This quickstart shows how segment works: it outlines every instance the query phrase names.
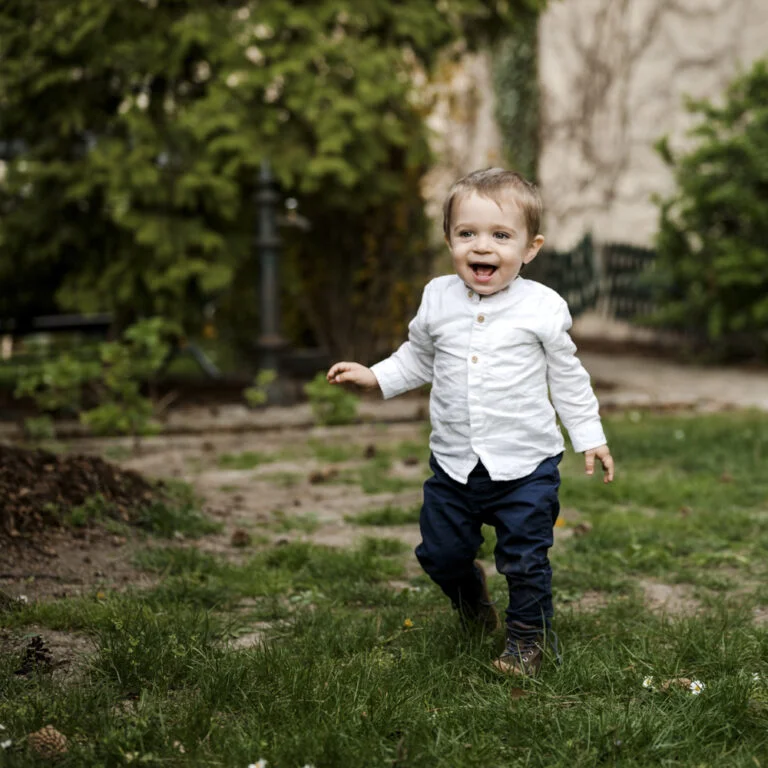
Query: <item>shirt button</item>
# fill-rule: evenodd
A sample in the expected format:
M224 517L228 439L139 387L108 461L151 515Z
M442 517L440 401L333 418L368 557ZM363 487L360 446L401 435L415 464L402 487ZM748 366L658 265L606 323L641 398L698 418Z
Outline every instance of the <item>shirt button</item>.
M472 298L473 296L473 291L469 290L467 294L468 298Z
M475 355L473 355L471 359L472 363L477 363L478 361L478 357Z
M479 316L478 314L477 320L479 323L483 323L485 320L485 319L484 315L480 314Z

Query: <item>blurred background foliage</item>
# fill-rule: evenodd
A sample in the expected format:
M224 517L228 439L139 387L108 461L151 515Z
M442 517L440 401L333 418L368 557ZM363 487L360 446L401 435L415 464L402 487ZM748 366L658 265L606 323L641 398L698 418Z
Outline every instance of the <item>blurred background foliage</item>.
M532 180L537 180L540 143L540 99L538 69L538 27L539 13L533 9L521 9L514 33L502 37L495 46L493 68L494 91L496 96L496 116L501 132L508 167L513 168Z
M215 306L217 331L246 351L258 331L257 259L252 247L255 218L254 188L260 161L269 158L285 196L295 196L312 229L283 231L284 328L294 345L322 345L332 354L372 361L401 337L430 268L431 254L419 182L430 161L425 117L429 106L413 88L414 72L429 72L443 49L461 39L471 46L493 42L524 24L533 25L540 0L485 2L481 0L312 0L239 0L7 0L0 10L0 136L5 151L0 190L0 317L17 319L54 310L113 311L119 328L145 316L162 315L196 334L204 322L204 306Z
M768 60L762 60L733 82L724 95L716 100L690 101L688 109L697 120L685 149L675 151L664 138L657 148L674 174L675 193L661 201L655 281L658 308L653 319L661 325L692 333L707 347L709 359L768 358Z

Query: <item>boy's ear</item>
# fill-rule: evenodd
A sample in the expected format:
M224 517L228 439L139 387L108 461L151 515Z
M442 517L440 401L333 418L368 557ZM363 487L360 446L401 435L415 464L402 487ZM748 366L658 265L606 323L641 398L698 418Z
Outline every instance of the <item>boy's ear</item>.
M523 262L525 264L532 262L540 250L544 243L544 237L541 235L537 235L531 242L528 247Z

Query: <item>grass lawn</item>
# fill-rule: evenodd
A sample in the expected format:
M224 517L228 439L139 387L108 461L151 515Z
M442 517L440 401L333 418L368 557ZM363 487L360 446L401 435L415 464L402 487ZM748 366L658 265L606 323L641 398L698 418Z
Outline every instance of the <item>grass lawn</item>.
M143 570L160 575L156 587L19 605L0 613L0 626L22 633L32 627L85 634L94 646L88 663L67 673L15 675L20 659L0 656L0 742L13 742L0 752L0 766L39 766L23 736L50 722L69 737L69 752L57 760L59 766L216 766L242 768L265 759L269 768L340 768L496 766L768 766L768 454L768 417L753 412L705 416L615 415L605 421L618 471L612 487L584 477L582 457L568 453L561 466L564 532L552 553L561 666L550 661L537 680L508 680L489 666L503 639L464 637L449 606L423 575L409 579L406 564L414 555L397 539L369 538L354 550L334 550L299 541L256 550L248 561L237 561L160 539L150 539L135 557ZM415 510L386 507L355 520L361 527L412 524ZM685 599L677 611L662 612L649 599L649 591L660 588ZM698 696L683 685L664 683L684 678L704 683ZM380 487L381 477L359 474L360 488ZM506 585L495 575L489 583L502 604ZM238 640L248 635L262 640L242 649ZM424 452L424 446L409 445L402 452Z

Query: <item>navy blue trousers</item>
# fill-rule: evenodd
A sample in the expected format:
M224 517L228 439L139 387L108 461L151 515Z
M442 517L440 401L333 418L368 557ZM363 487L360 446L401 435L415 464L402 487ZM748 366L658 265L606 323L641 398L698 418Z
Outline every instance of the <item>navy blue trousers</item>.
M553 613L551 583L552 572L547 553L553 542L553 528L559 513L558 491L560 483L559 465L561 454L545 460L528 476L511 481L493 481L480 461L471 472L466 485L458 482L445 473L433 456L429 462L434 475L425 482L420 522L422 541L415 550L416 556L426 572L457 607L462 600L471 604L482 595L482 580L473 563L483 540L480 527L487 523L495 528L497 539L495 558L497 570L506 577L509 590L509 601L506 613L508 635L523 638L549 629Z

